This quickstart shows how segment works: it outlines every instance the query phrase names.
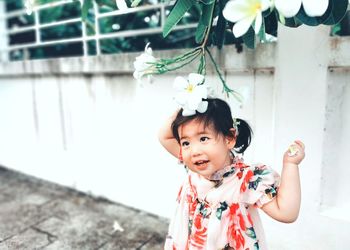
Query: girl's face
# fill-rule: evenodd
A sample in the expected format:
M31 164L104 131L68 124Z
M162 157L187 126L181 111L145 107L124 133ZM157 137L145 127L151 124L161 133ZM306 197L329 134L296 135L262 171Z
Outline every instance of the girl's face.
M217 171L227 166L231 163L230 150L234 147L236 140L232 137L227 137L217 133L212 125L205 128L204 124L195 119L179 127L180 144L182 151L182 157L185 165L191 170L207 178L208 178Z

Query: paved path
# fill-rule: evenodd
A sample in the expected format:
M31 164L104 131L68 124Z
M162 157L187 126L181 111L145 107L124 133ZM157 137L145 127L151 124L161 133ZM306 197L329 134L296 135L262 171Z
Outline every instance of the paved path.
M168 221L157 216L103 199L72 190L72 189L34 178L0 167L0 250L9 249L96 249L149 249L153 250L162 249L167 229Z

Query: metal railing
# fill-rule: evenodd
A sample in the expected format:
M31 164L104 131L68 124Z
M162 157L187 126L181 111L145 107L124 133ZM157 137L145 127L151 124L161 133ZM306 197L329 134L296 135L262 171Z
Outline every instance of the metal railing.
M141 6L124 10L117 10L104 13L100 13L97 4L94 2L93 14L95 18L94 25L95 34L87 34L87 29L81 17L47 23L40 23L39 12L46 9L65 5L78 2L73 0L62 0L51 3L49 3L34 7L31 14L34 18L34 23L25 27L16 27L8 29L6 27L6 21L11 18L18 17L26 15L26 9L17 10L5 13L4 1L0 2L4 6L0 6L0 27L3 31L1 35L2 39L0 41L0 50L2 61L6 61L9 60L9 53L16 51L23 51L24 55L23 60L28 59L28 49L50 45L67 44L77 42L82 42L83 46L83 51L82 56L88 56L88 47L87 43L90 41L96 41L96 54L101 55L101 48L100 41L103 39L126 37L132 37L145 35L158 34L162 33L166 12L166 8L174 3L172 2L168 4L163 3ZM111 32L107 34L100 33L99 23L100 19L108 17L117 16L149 10L160 11L160 23L159 27L136 29L138 30L126 30ZM74 23L80 23L82 32L81 36L72 38L53 39L48 41L43 41L42 36L41 38L43 28L49 28L61 25L72 24ZM9 36L31 31L35 33L35 38L33 42L14 44L9 45ZM180 30L197 27L195 23L191 24L179 25L173 30ZM84 1L79 0L81 7Z

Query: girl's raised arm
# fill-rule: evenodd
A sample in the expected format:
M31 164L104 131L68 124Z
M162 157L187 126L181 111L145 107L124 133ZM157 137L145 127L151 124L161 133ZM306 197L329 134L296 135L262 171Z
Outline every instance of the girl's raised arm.
M171 117L167 119L165 123L160 129L158 135L159 140L163 147L171 154L177 158L178 158L180 150L180 146L176 139L174 138L171 127L172 123L174 120L178 112L177 110Z
M295 141L296 155L291 156L286 152L283 159L283 167L281 175L281 181L280 186L278 190L276 198L262 207L262 210L266 213L271 217L281 222L289 223L293 222L297 219L299 212L301 200L301 193L299 173L298 165L303 159L305 155L304 150L304 144L300 141Z

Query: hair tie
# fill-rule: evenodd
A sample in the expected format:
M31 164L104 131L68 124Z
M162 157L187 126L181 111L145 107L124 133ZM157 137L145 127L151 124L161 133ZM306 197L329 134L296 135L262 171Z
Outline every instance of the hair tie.
M238 125L240 125L240 122L236 120L238 119L234 118L233 121L233 127L235 130L235 136L237 137L239 133L238 129Z

